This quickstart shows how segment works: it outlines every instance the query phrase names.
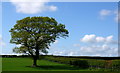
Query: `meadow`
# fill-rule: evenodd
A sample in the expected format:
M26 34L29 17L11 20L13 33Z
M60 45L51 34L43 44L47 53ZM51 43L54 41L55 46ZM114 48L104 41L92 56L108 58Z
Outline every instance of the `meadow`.
M39 67L31 67L32 65L32 59L28 57L11 57L13 58L9 57L5 58L6 57L2 58L2 70L5 71L119 71L120 67L120 59L112 60L112 64L108 67L104 66L107 64L105 60L89 59L73 58L60 57L48 56L44 56L46 57L41 57L43 58L37 61ZM81 66L78 66L79 65Z
M32 66L32 59L28 58L2 58L2 70L5 71L48 71L46 70L53 71L63 71L67 70L65 71L74 70L79 70L84 71L80 69L79 68L64 64L63 64L52 62L45 60L38 60L38 65L41 67L38 67L34 68L29 66Z

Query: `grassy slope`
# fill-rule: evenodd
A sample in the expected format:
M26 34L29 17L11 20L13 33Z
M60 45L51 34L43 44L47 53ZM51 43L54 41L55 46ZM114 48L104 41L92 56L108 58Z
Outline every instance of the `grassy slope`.
M3 58L2 61L3 67L2 65L2 70L5 71L37 71L46 70L44 71L49 70L49 71L52 70L50 71L55 70L61 70L59 71L68 70L77 70L86 71L88 70L84 70L70 66L69 65L56 63L44 60L40 60L39 59L38 64L40 67L34 68L30 67L32 64L32 60L29 58Z

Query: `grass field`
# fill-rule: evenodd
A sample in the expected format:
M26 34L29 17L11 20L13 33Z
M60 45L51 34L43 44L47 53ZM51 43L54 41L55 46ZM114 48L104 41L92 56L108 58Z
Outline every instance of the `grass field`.
M110 65L109 62L107 65L105 61L105 60L89 59L72 58L60 57L46 56L44 59L42 58L44 60L38 60L37 63L39 67L31 67L33 62L32 63L32 59L28 57L23 57L25 58L20 57L6 58L2 58L2 70L5 71L119 71L120 69L119 70L120 66L120 60L116 60L118 59L110 61ZM75 64L71 64L71 61L78 60L78 59L83 60L84 60L84 61L80 61L80 64L78 65L83 64L79 67L77 67ZM89 65L89 67L87 68L79 68L83 66L88 66L86 64L87 62ZM109 63L109 68L107 68L107 67ZM106 67L106 68L103 67L107 66ZM85 62L85 65L84 63ZM86 60L86 62L85 61Z
M78 70L83 71L88 71L88 69L82 69L68 65L64 64L60 64L58 63L52 62L45 60L38 60L38 65L41 67L34 68L29 66L32 66L32 59L28 58L2 58L2 70L5 71L45 71L43 70L48 71L46 70L53 71L70 71L68 70L74 71Z

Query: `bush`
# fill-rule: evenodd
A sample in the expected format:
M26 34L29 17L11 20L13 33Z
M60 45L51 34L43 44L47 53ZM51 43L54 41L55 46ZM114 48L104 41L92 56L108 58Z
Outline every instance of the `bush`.
M75 61L70 61L70 64L76 66L80 68L87 69L85 68L89 68L89 65L87 61L85 60L77 60Z
M112 64L112 69L110 70L115 71L120 71L120 60L114 60Z

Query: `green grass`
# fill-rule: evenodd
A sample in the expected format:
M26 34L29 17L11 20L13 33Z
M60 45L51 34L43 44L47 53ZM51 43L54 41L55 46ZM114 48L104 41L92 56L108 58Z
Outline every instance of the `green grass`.
M78 70L83 71L88 71L88 69L79 69L79 68L64 64L60 64L58 63L52 62L45 60L38 60L38 65L41 67L29 67L32 66L32 59L28 58L2 58L2 70L5 71L70 71L68 70L74 71Z

